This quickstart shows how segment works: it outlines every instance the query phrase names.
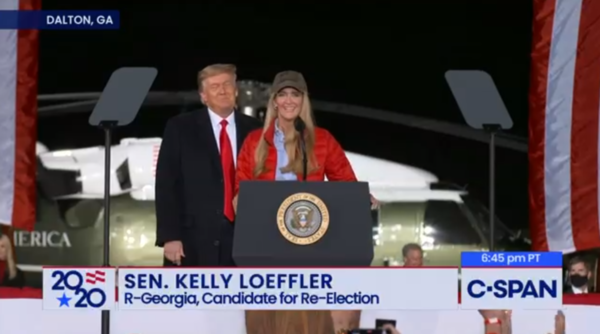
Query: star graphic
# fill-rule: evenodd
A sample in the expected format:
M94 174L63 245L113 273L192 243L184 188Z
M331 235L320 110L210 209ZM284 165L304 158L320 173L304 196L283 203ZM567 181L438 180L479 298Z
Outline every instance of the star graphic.
M57 298L60 303L59 307L61 307L65 306L69 307L69 302L72 298L67 297L65 293L63 293L62 297Z

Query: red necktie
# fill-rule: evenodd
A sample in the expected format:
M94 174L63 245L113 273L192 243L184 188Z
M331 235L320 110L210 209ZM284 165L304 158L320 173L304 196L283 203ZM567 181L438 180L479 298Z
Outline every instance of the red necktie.
M222 164L224 184L224 214L229 220L233 222L235 215L233 207L233 195L235 172L234 160L231 142L227 132L228 120L221 120L220 144L221 164Z

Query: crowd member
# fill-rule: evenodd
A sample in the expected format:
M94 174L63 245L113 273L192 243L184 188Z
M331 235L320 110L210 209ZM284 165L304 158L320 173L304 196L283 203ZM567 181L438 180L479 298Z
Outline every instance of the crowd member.
M423 266L423 251L420 245L414 243L410 243L405 245L402 249L402 253L405 267L419 267Z
M334 329L336 334L343 334L352 333L352 331L347 328L359 328L360 313L344 311L331 311L331 316ZM389 324L385 324L381 329L385 329L388 334L401 334L393 325Z
M484 333L489 334L512 334L512 311L508 310L479 310L484 319L485 329ZM558 311L554 319L554 332L551 334L565 334L566 330L566 322L564 313L562 311Z
M394 326L390 324L387 324L380 328L385 330L387 334L400 334L400 333ZM352 334L356 331L347 331L347 332L343 334Z
M480 310L480 314L482 315L484 319L485 333L506 334L510 334L512 330L512 311L508 310Z
M564 313L562 311L558 311L554 317L554 323L553 330L547 334L566 334L566 321ZM503 331L502 331L497 334L512 334L512 323L511 325L503 327ZM517 328L514 333L519 333L523 332L523 328ZM527 331L531 333L531 328ZM485 332L488 333L490 332Z
M385 329L388 334L400 334L400 333L393 325L389 324L385 324L382 328L383 329Z
M592 274L591 265L582 258L580 257L574 257L569 261L568 268L568 272L567 283L565 286L564 293L569 294L582 294L591 293L595 292L591 282Z
M565 334L566 330L566 321L564 313L560 310L555 317L555 325L554 334Z
M331 310L330 313L334 331L337 334L345 334L349 331L354 328L358 328L359 326L361 311L347 311L343 310L335 311Z
M0 235L0 286L5 287L10 287L23 288L25 281L23 272L17 268L12 246L10 239L6 234Z

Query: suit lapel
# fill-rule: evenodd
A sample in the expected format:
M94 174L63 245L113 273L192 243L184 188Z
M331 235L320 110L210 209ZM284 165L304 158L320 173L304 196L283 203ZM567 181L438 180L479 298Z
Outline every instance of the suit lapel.
M211 162L214 168L217 175L222 175L222 168L220 160L220 156L214 132L207 109L204 108L197 112L197 121L200 128L198 132L199 138L203 147L207 149L207 157Z

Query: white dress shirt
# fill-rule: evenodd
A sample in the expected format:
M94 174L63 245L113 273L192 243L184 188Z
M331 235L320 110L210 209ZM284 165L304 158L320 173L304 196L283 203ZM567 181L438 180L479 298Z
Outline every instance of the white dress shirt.
M225 120L227 120L228 124L226 129L231 143L233 155L234 164L237 165L237 137L235 119L233 111ZM216 113L209 109L208 109L211 122L216 142L219 152L221 151L220 145L221 121L224 119Z

